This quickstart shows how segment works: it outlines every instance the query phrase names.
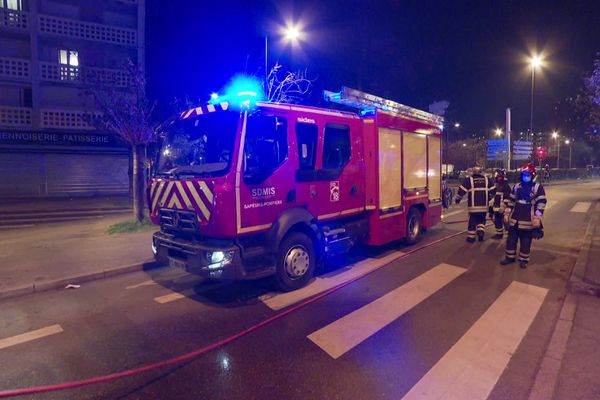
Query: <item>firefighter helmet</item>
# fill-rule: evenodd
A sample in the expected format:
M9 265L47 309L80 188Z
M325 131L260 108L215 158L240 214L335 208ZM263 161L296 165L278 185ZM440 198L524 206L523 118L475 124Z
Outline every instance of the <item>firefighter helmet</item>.
M483 168L479 165L474 165L472 168L472 174L482 174L483 170Z
M535 165L532 163L527 163L521 167L521 175L523 175L523 173L530 173L532 177L532 181L536 177L537 173Z
M501 183L505 181L506 179L506 173L505 169L499 168L495 170L495 180L496 182Z

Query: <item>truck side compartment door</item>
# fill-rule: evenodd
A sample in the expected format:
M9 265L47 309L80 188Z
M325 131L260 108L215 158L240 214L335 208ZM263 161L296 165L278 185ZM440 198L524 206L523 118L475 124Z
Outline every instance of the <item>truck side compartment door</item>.
M318 220L328 220L358 213L364 209L365 202L364 171L364 163L362 159L362 144L359 121L325 121L321 144L322 152L320 168L317 172L317 190L319 213Z

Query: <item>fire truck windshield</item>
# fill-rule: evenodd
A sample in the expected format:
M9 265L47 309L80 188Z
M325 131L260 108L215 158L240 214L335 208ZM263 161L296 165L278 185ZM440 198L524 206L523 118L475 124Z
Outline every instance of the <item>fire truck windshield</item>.
M186 176L212 177L225 175L230 167L237 126L240 114L232 111L221 111L205 114L193 119L180 121L172 125L169 129L158 156L157 171L158 176L174 177L179 178Z

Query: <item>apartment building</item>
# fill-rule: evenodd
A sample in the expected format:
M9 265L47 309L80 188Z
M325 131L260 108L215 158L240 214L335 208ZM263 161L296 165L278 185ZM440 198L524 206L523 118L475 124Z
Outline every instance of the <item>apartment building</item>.
M109 194L126 194L129 190L129 149L111 133L97 130L86 121L85 115L93 111L93 102L86 98L84 85L85 77L90 73L118 87L128 86L128 78L122 68L129 59L144 67L144 0L0 0L0 197L40 197Z

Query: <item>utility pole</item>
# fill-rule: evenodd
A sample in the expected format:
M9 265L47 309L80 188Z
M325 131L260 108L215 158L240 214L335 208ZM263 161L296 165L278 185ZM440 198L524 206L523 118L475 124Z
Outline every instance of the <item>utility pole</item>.
M506 168L509 172L511 168L511 112L510 108L506 108L506 136L508 151L507 165Z

